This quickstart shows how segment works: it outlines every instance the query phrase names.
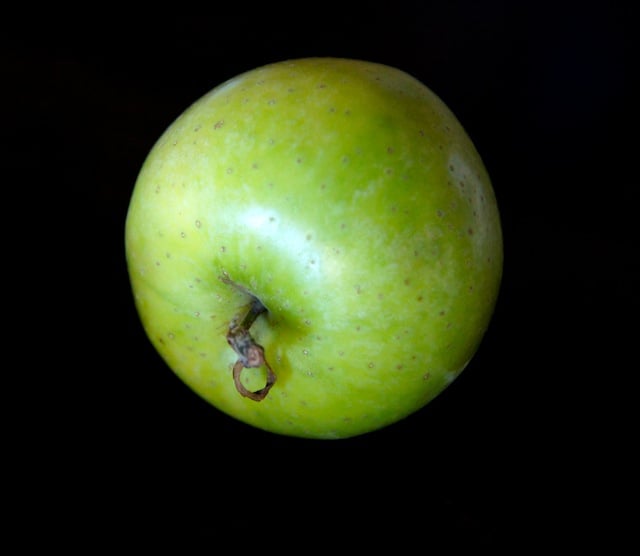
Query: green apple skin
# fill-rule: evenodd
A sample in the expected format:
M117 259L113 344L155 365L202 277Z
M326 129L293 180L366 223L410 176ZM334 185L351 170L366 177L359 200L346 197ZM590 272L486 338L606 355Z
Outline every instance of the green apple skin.
M130 202L125 228L126 258L135 303L146 334L166 363L192 390L221 411L258 429L295 437L333 439L353 437L391 425L424 407L457 377L476 353L493 315L502 276L503 248L499 211L488 173L468 134L445 104L423 84L399 69L367 61L333 58L309 58L278 62L249 71L219 85L184 111L156 142L141 169ZM254 296L269 310L258 317L250 330L278 378L265 399L256 402L239 394L231 377L237 357L224 338L231 322L242 317ZM244 369L240 377L247 389L258 390L265 385L265 367Z

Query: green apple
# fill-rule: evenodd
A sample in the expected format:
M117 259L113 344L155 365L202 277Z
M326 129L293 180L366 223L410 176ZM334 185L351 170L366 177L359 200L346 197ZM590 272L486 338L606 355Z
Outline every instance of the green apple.
M131 198L125 226L126 257L135 304L147 335L168 366L196 393L220 411L259 429L290 436L323 439L348 438L386 427L419 410L450 385L474 356L491 321L500 286L504 256L499 211L488 173L472 141L450 109L425 85L400 69L366 61L323 57L282 61L248 71L217 86L185 110L155 143L142 167Z

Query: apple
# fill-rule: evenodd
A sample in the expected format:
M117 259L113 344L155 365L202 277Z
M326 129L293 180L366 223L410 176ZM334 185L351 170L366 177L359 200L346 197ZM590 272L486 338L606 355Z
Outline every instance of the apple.
M454 381L477 351L493 315L502 277L503 247L499 211L488 173L468 134L448 107L425 85L401 69L362 60L322 57L287 60L256 68L221 83L190 106L162 134L143 163L130 200L125 227L125 251L133 297L143 328L164 361L194 392L222 412L246 424L281 435L321 439L349 438L390 426L422 408Z

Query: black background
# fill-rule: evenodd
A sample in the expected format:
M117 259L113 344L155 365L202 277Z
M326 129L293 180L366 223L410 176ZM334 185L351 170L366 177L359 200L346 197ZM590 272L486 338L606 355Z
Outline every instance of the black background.
M189 6L169 6L141 14L113 7L83 13L54 11L7 20L2 60L9 85L19 85L8 109L9 169L26 200L4 207L26 261L11 283L26 287L30 303L19 335L28 347L8 346L37 372L27 373L26 396L11 418L36 425L20 437L29 477L21 486L37 485L18 514L28 522L55 523L55 536L65 542L87 538L95 546L135 538L151 544L229 541L252 549L285 547L301 533L304 550L335 542L336 533L351 541L391 541L399 552L410 546L490 547L504 544L516 551L555 537L554 546L616 541L628 524L616 511L632 490L626 474L637 435L627 432L634 406L628 381L635 371L629 353L637 336L638 288L636 129L632 107L636 69L632 56L633 14L628 6L617 2L577 3L470 1L445 2L239 7L204 13ZM449 105L472 137L491 175L501 212L505 242L505 264L502 288L494 318L475 359L453 385L419 413L383 430L345 441L312 441L281 437L250 428L221 414L186 388L163 363L145 337L133 306L124 259L123 236L127 205L140 166L158 136L190 103L224 80L262 64L302 56L336 56L366 59L396 66L423 81Z

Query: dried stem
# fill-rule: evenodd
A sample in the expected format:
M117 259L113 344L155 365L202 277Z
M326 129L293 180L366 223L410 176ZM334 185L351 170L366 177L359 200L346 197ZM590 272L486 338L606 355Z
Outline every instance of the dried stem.
M238 355L238 359L233 368L233 377L236 388L241 395L256 401L260 401L264 399L275 382L276 377L264 355L264 348L256 343L251 336L249 329L259 315L267 311L265 307L257 298L253 298L252 302L247 313L239 324L235 318L231 323L226 338L229 344ZM257 368L265 365L267 372L267 379L265 387L257 391L253 392L244 387L240 379L243 368Z

